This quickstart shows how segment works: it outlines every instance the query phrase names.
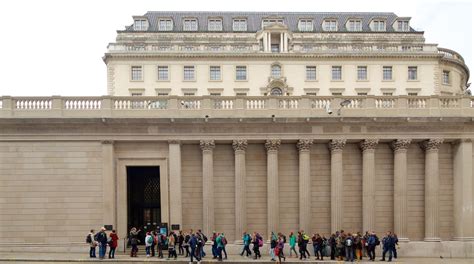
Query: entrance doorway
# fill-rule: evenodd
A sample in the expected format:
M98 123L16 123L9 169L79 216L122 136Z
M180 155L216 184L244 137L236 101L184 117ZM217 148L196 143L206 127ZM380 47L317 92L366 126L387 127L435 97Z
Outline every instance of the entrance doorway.
M161 222L161 206L160 173L160 166L126 166L127 176L127 186L128 208L128 230L133 227L135 227L142 230L139 235L139 239L143 244L146 231L154 231Z

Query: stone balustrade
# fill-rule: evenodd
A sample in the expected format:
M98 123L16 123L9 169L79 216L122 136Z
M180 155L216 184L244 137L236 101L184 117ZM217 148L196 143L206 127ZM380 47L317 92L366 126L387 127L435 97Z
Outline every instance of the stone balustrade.
M351 97L287 96L195 96L115 97L106 96L100 97L18 97L2 96L0 102L0 118L31 117L61 117L68 118L72 117L121 118L135 117L152 118L201 118L207 115L211 118L263 118L267 117L286 118L298 117L311 118L356 117L474 117L474 97L466 96L355 96Z

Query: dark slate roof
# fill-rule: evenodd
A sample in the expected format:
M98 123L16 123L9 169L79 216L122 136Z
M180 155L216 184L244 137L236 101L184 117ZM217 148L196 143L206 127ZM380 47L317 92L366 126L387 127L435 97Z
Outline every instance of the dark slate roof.
M302 18L312 18L314 23L312 32L323 32L322 27L322 21L327 18L334 18L338 20L338 32L347 32L345 24L349 18L358 18L362 19L362 32L371 32L369 25L370 21L374 18L386 18L386 32L394 32L392 25L398 17L396 14L389 12L185 12L163 11L150 11L142 16L147 17L150 25L148 29L149 32L158 32L158 18L172 18L173 22L173 28L172 32L183 32L183 27L182 22L184 18L198 18L198 32L207 32L207 22L209 18L219 17L223 19L223 32L233 32L232 25L233 18L247 18L247 32L256 32L261 30L261 23L263 18L272 17L278 17L283 18L284 24L288 26L290 31L294 32L298 32L298 21ZM125 31L133 31L133 25L127 26ZM416 32L411 27L410 32Z

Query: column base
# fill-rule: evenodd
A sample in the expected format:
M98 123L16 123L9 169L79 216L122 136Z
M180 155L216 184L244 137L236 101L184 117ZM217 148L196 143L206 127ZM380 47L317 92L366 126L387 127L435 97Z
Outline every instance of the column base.
M474 237L454 237L453 236L452 241L474 241Z
M235 239L234 244L239 245L243 245L243 241L241 240L236 240Z
M427 242L441 242L441 238L436 237L432 237L430 238L424 238L424 241Z
M411 241L407 238L398 238L398 242L400 242L407 243Z

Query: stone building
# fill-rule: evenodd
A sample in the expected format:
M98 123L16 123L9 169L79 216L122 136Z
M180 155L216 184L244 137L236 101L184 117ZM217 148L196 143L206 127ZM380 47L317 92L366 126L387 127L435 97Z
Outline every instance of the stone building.
M455 52L424 41L423 33L412 29L408 18L389 13L156 12L149 12L142 16L135 16L133 24L117 32L117 42L110 43L103 59L107 67L107 95L100 97L0 97L0 250L15 250L26 247L32 250L72 250L81 246L88 229L109 225L124 239L130 226L161 227L225 232L229 241L239 241L243 231L257 231L267 237L271 230L286 233L300 229L327 235L336 230L358 231L373 230L380 234L392 229L403 242L402 253L428 257L439 253L452 256L473 256L474 223L473 166L474 110L472 97L465 95L469 73L462 56Z

